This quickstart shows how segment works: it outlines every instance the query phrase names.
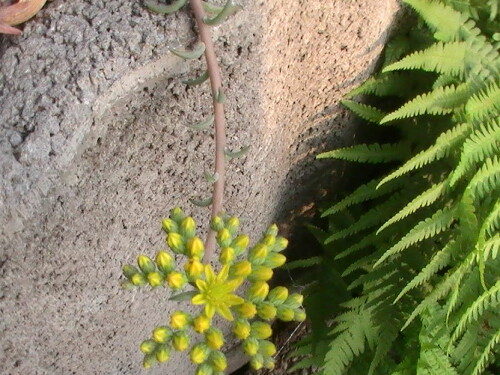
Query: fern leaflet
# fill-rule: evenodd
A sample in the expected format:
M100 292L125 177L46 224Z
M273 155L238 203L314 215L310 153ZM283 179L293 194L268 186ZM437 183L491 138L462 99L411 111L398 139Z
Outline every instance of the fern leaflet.
M479 317L483 315L484 311L489 309L493 310L498 308L500 304L500 281L499 279L493 287L486 291L473 302L468 308L465 313L461 316L459 321L451 338L450 342L450 346L460 337L467 327L471 322L478 321Z
M467 190L473 199L479 200L491 194L500 187L500 161L499 157L495 156L493 158L489 158L485 160L483 167L479 170L471 180L467 186Z
M342 104L360 117L370 122L376 123L378 124L382 118L386 116L386 113L372 106L350 100L341 100Z
M407 154L407 147L400 143L395 144L373 144L369 145L363 144L345 148L338 149L320 154L316 157L319 159L326 158L334 158L356 162L377 163L383 163L395 160L402 160Z
M384 253L382 257L375 263L374 267L376 267L382 263L391 256L398 253L415 244L428 238L433 237L443 231L450 227L456 216L456 207L446 208L442 210L438 210L433 216L420 222L412 229L398 242Z
M500 122L498 119L488 124L484 125L475 130L464 143L459 163L452 173L450 180L450 184L453 185L469 170L473 167L473 164L482 162L485 159L494 155L500 153Z
M381 125L391 121L425 114L436 115L442 115L452 113L456 108L460 107L466 103L469 97L469 85L465 83L457 86L452 85L443 87L438 87L432 91L418 96L411 100L395 111L389 114L379 121Z
M438 2L431 2L424 0L402 0L406 3L413 7L420 15L429 26L431 29L435 30L434 38L443 41L452 41L457 39L460 28L463 23L460 13Z
M377 179L369 182L369 183L362 185L349 195L322 213L321 217L332 215L349 207L370 200L378 198L387 194L393 193L395 191L400 188L401 184L400 182L393 184L385 184L382 188L377 188L381 180Z
M464 138L465 138L470 130L470 125L465 123L464 124L460 124L440 135L433 146L419 153L408 161L402 166L384 178L382 180L377 187L378 188L382 186L389 181L435 161L447 156L450 151L462 143Z
M488 116L493 116L497 115L497 119L500 111L500 87L497 83L493 83L495 84L490 85L486 92L482 91L477 94L470 99L467 103L465 109L467 117L472 121L477 122L481 122L485 120Z
M408 92L408 84L399 73L393 73L391 74L384 74L377 76L368 78L363 84L349 92L346 96L347 98L351 98L357 95L365 94L370 94L378 96L401 96Z
M448 181L446 180L442 182L433 186L416 197L394 216L385 223L378 229L377 234L389 226L402 219L412 214L421 208L428 206L432 204L442 196L447 190L448 185Z
M442 249L435 254L430 261L403 289L396 298L394 302L396 303L398 301L409 291L421 285L429 280L434 276L441 270L448 266L452 255L459 248L458 241L452 240Z
M446 43L438 42L425 50L416 52L406 57L399 61L384 68L382 72L388 72L396 70L415 69L420 69L462 78L464 73L464 61L467 50L467 44L463 42Z

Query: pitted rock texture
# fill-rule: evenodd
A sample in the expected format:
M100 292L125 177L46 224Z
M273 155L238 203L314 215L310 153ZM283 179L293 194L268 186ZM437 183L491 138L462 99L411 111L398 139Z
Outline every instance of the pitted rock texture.
M213 163L213 134L209 131L194 132L185 126L209 117L211 100L208 85L188 89L181 81L203 72L203 61L185 63L168 53L168 47L189 46L196 41L195 29L187 9L167 17L155 15L144 9L139 0L54 0L24 27L23 37L0 36L0 317L0 373L13 375L142 374L139 345L157 325L166 324L170 313L179 308L179 303L167 302L165 289L124 291L119 286L122 264L133 263L140 252L152 256L165 246L159 222L173 206L182 206L199 222L204 233L209 210L191 206L188 199L208 197L210 188L203 178L204 170L210 171ZM234 150L251 143L249 155L228 164L225 211L248 219L241 225L254 241L271 221L303 202L302 191L323 163L313 161L316 153L340 144L352 136L351 117L337 105L343 94L367 77L376 63L398 8L396 0L338 0L258 1L242 0L243 10L213 32L226 89L228 147ZM189 374L193 368L185 355L177 355L168 363L148 370L148 374ZM233 367L242 361L237 353L233 360Z

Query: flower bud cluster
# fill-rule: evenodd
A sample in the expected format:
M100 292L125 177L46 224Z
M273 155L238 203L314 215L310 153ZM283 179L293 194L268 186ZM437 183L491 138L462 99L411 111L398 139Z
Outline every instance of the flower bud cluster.
M183 311L176 311L169 317L169 325L158 326L152 331L152 336L141 344L140 348L144 355L143 365L147 369L157 362L164 362L168 360L172 351L189 351L190 360L198 366L194 375L222 375L227 366L227 361L222 349L225 342L223 333L211 324L215 313L233 322L232 332L236 338L242 341L242 348L250 358L250 365L255 369L274 367L275 346L269 339L272 335L271 321L277 318L284 321L301 321L306 318L302 305L303 297L299 294L289 293L287 288L279 286L271 289L268 283L272 279L274 269L284 264L287 259L280 252L286 248L288 240L279 236L277 225L269 227L259 242L249 249L249 237L238 233L239 221L236 217L218 216L211 221L211 227L216 233L216 240L220 248L219 259L221 266L220 274L215 274L211 266L203 264L204 243L196 234L196 223L179 208L171 210L169 218L162 220L162 228L167 234L166 240L171 252L159 251L154 260L145 255L139 255L136 266L127 265L122 268L127 281L123 285L127 287L148 285L155 287L166 285L175 290L180 290L187 285L193 286L192 292L180 293L188 297L194 305L203 305L203 309L195 316ZM248 286L243 298L235 293L245 279ZM182 268L178 269L174 258L176 254L187 258ZM202 341L192 344L190 338L192 331L204 336Z

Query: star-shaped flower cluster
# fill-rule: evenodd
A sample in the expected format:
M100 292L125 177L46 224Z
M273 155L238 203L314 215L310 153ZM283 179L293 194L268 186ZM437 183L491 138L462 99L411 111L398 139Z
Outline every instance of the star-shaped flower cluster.
M191 361L198 365L195 375L222 375L227 366L226 357L221 350L225 341L222 331L212 325L215 314L233 322L232 332L242 343L243 350L250 358L250 365L256 369L274 367L275 346L269 339L273 333L269 322L276 318L285 321L301 321L306 318L302 305L303 297L297 293L289 294L287 288L280 286L270 289L268 282L273 277L273 269L285 264L286 257L280 252L286 248L288 241L278 235L276 224L269 227L259 242L248 250L249 236L238 234L239 220L235 217L214 217L210 227L217 232L216 240L220 248L220 271L216 274L211 265L201 263L204 252L204 243L196 234L195 222L180 209L176 208L171 211L170 217L163 220L162 226L167 235L166 241L172 253L163 250L158 252L154 260L145 255L140 255L137 260L138 267L127 265L122 268L127 281L122 284L127 288L149 284L153 288L165 286L177 292L171 299L190 300L193 305L201 305L202 309L195 315L182 311L176 311L170 316L169 325L162 325L153 330L152 337L141 344L140 349L145 355L143 364L147 369L157 362L167 362L172 350L183 351L189 348ZM189 330L204 335L202 340L192 345ZM179 269L175 258L186 258L183 267ZM248 288L237 295L238 289L246 279Z

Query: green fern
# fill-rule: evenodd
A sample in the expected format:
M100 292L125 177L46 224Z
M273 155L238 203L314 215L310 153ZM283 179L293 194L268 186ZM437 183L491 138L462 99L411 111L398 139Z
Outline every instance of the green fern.
M385 112L381 111L375 107L360 103L350 100L342 100L341 103L346 107L356 114L360 117L368 121L378 124L383 117L387 116Z
M377 96L371 103L382 103L383 109L347 100L346 105L368 121L393 126L396 142L388 145L381 132L382 141L335 150L321 155L356 162L397 164L391 171L381 171L381 175L326 209L322 214L328 221L328 231L321 236L325 250L317 267L335 264L336 281L330 285L330 296L335 296L337 289L354 296L338 306L337 315L328 315L322 327L323 331L333 320L333 326L324 340L329 344L323 353L320 371L325 375L394 374L418 374L489 375L497 372L500 362L494 358L500 344L499 284L500 266L500 96L500 37L497 19L488 20L492 4L473 0L402 0L417 11L435 34L432 41L421 22L386 48L383 71L349 94ZM300 366L313 362L310 358ZM378 133L379 126L370 130Z
M464 42L447 43L439 42L425 50L416 52L399 61L392 64L384 68L382 72L388 72L396 70L416 69L420 69L456 77L463 78L464 74L464 64L467 51L467 44Z
M453 149L462 144L463 141L470 131L470 125L465 123L457 126L440 135L437 139L435 144L426 150L421 152L406 162L404 165L381 180L377 187L378 188L390 181L412 171L420 168L423 166L446 157Z
M464 142L459 162L452 174L450 180L450 184L453 185L470 170L476 165L483 162L487 157L491 157L500 153L500 122L498 119L481 126L472 133L468 139Z
M316 157L319 159L326 158L333 158L350 161L358 162L379 163L383 163L391 161L404 159L407 153L407 147L402 144L372 144L370 145L363 144L350 147L343 148L320 154Z
M432 91L418 96L405 104L397 110L387 115L378 122L382 125L398 119L402 119L426 114L435 115L443 115L452 113L455 108L463 106L467 101L470 91L469 85L465 83L458 86L453 85L444 87L438 87Z

